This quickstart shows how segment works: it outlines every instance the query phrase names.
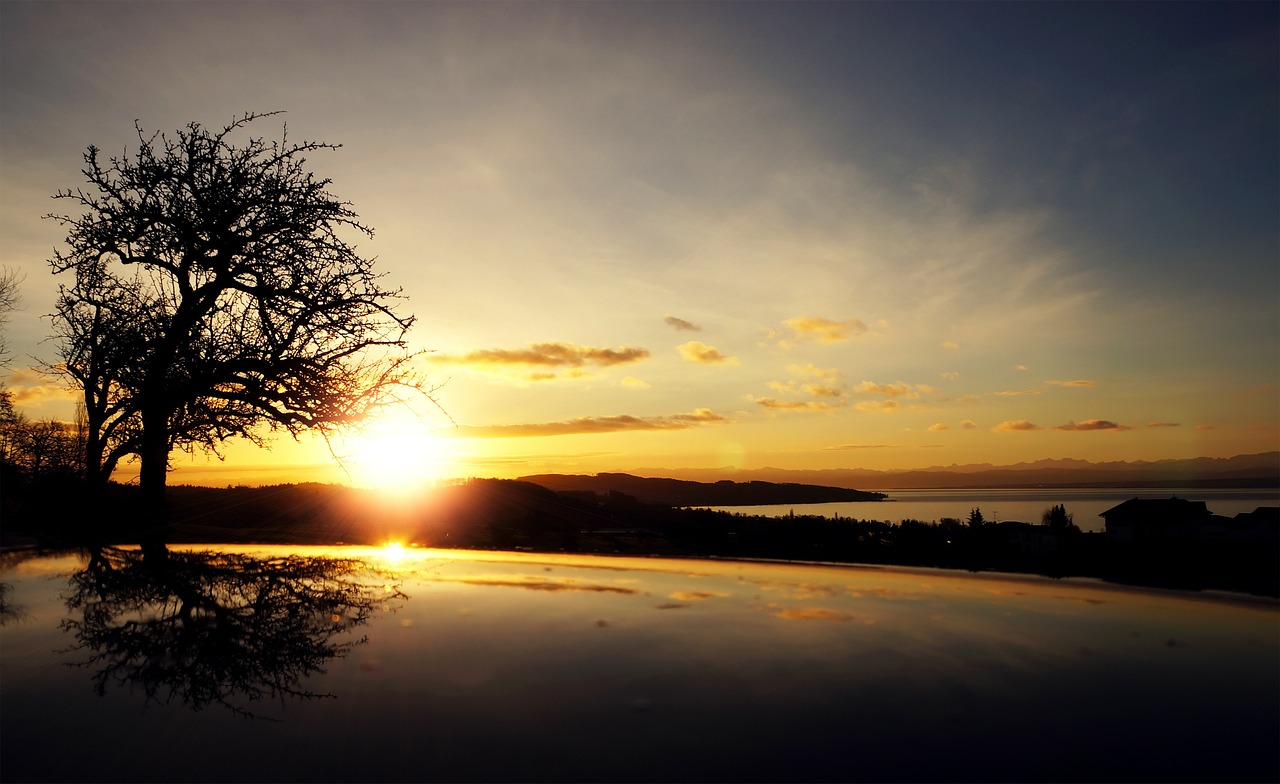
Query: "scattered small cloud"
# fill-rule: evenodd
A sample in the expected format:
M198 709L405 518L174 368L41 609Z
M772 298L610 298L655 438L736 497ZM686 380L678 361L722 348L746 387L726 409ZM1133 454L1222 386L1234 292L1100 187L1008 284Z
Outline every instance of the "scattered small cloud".
M802 394L818 400L783 401L773 398L750 398L755 402L767 408L794 410L822 411L843 406L842 399L847 395L847 387L839 370L819 367L811 364L789 364L788 370L795 378L784 381L772 381L767 384L771 389L784 394Z
M1002 391L991 393L997 396L1006 396L1039 395L1042 391L1038 389L1027 389L1025 390L1012 390Z
M941 347L951 350L959 350L959 345L954 341L947 340L941 343Z
M843 407L843 402L837 402L833 403L819 400L802 400L788 401L767 397L765 398L750 398L757 404L764 408L771 410L800 411L828 411Z
M580 346L566 343L550 342L534 344L520 349L481 349L462 354L431 354L426 360L433 364L501 371L517 368L539 368L522 376L527 381L550 381L562 376L556 369L569 369L563 375L570 378L582 377L584 366L607 367L637 362L648 358L651 353L648 349L638 347L608 348Z
M1214 429L1214 425L1203 424L1195 426L1195 430L1200 431L1206 431Z
M1048 380L1043 383L1053 386L1081 388L1097 387L1097 382L1092 380L1077 379L1079 380L1058 381L1060 380Z
M1008 420L1000 423L992 428L992 432L1021 432L1041 430L1042 428L1025 419L1023 420Z
M1132 429L1128 426L1122 425L1108 420L1094 419L1079 422L1071 421L1063 425L1058 426L1054 429L1060 431L1096 431L1100 430L1119 431Z
M846 342L853 337L867 332L867 324L857 319L839 321L818 317L795 317L782 322L793 330L796 339L824 343Z
M901 405L897 400L891 399L871 401L864 401L855 404L855 408L862 411L878 411L884 413L889 413L898 409Z
M608 433L626 431L660 431L681 430L703 425L727 423L730 419L707 408L701 408L689 413L666 416L641 417L629 415L598 417L584 417L566 421L543 423L482 426L461 425L445 432L458 437L485 438L530 437Z
M650 384L643 380L630 375L622 379L619 383L623 386L636 389L646 389L650 388Z
M928 431L939 432L949 430L949 426L943 423L936 423L928 427Z
M943 379L948 380L954 380L960 377L960 373L956 371L945 371L939 374Z
M691 341L676 347L678 352L687 361L700 364L719 364L723 363L738 364L738 358L727 356L714 347L705 344L699 341Z
M919 399L922 394L937 394L938 390L931 386L923 384L912 385L901 381L889 384L878 383L869 381L864 381L854 388L856 392L867 394L878 395L893 399L900 398L911 400Z
M965 420L961 422L960 427L963 429L976 429L978 426L974 421L970 420Z
M691 331L698 332L703 330L700 326L689 321L673 316L669 315L664 318L665 323L679 331Z
M834 398L844 397L845 393L845 389L841 386L827 386L819 384L812 383L803 385L805 392L815 397Z
M1181 423L1157 421L1152 421L1147 424L1147 428L1163 428L1180 427Z
M884 384L864 380L855 389L858 393L881 395L889 398L893 398L908 395L912 392L911 386L899 381L894 384Z
M1020 371L1025 372L1029 370L1028 366L1025 364L1016 364L1016 369Z

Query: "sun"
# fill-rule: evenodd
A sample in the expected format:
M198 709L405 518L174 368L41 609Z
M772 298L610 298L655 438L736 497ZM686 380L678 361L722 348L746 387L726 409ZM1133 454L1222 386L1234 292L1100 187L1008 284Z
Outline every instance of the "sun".
M411 412L396 411L368 423L344 440L342 462L356 486L401 491L415 490L440 479L446 471L449 462L444 439L435 435L425 423Z

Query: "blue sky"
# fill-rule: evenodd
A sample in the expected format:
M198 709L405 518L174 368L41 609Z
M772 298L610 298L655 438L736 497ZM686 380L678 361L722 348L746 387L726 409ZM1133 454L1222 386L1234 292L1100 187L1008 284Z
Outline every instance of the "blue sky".
M378 233L362 246L406 293L419 321L414 333L451 419L423 411L437 471L476 474L728 466L897 468L1064 457L1134 460L1257 452L1280 447L1280 126L1275 3L75 3L0 4L0 262L24 272L24 308L8 326L19 355L7 379L31 416L63 416L69 401L22 367L54 352L44 338L55 285L44 264L60 237L47 196L76 182L82 148L126 149L135 118L148 130L172 130L192 120L216 127L247 110L285 109L290 135L344 144L312 164ZM325 463L327 456L283 443L270 453L234 450L222 471ZM282 122L267 118L257 132L278 137Z

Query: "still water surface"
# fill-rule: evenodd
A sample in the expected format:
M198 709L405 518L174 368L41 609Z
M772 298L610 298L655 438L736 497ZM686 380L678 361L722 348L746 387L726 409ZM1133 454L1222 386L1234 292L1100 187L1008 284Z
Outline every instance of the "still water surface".
M1075 524L1085 531L1103 531L1103 520L1097 515L1131 498L1167 498L1171 496L1197 501L1205 501L1210 512L1228 517L1264 506L1280 506L1280 490L1207 490L1190 488L1078 489L996 489L888 490L886 502L842 502L817 504L714 507L725 511L781 517L790 513L882 521L895 523L907 519L935 522L946 517L966 520L971 510L979 508L987 521L1012 520L1039 524L1044 512L1056 504L1063 504L1073 516Z
M927 780L1276 780L1280 773L1280 615L1274 602L1123 589L1086 581L980 576L944 571L374 548L173 547L159 554L129 551L0 558L5 607L0 638L0 777L4 780L608 781Z

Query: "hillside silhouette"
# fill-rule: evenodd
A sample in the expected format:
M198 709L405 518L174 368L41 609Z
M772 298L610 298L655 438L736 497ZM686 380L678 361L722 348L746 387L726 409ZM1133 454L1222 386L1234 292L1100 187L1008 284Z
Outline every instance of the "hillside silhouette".
M676 506L724 506L816 503L884 500L885 494L848 488L792 483L777 483L762 481L739 482L720 480L712 483L666 478L646 478L623 473L599 473L594 475L541 474L520 477L519 481L528 482L559 492L624 493L643 503Z

